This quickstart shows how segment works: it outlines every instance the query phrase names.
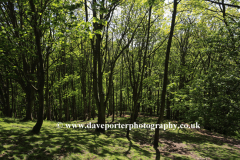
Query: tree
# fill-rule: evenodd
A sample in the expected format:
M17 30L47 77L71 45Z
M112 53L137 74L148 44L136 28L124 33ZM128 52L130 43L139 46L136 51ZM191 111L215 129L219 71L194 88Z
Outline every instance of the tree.
M165 64L164 74L163 87L161 97L161 103L160 114L158 119L157 124L160 124L163 120L165 105L165 100L166 92L168 77L168 69L169 57L172 41L173 34L174 32L175 22L177 11L177 6L179 2L176 0L174 0L173 9L172 19L170 33L169 37L168 42L166 53ZM154 146L155 148L158 147L159 135L159 127L158 125L156 129L155 129Z

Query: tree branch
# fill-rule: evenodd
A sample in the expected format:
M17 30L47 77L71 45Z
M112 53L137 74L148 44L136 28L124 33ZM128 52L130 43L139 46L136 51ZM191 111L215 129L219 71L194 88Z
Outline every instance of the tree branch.
M231 4L224 4L225 5L229 6L230 7L239 8L240 10L240 6ZM219 4L223 5L223 3L219 2L217 2L210 0L205 0L205 1L217 4Z

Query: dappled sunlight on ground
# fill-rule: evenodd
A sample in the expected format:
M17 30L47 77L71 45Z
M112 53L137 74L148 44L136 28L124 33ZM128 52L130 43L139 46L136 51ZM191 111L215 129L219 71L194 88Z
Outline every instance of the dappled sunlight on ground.
M44 121L40 134L36 135L33 135L29 132L36 123L31 121L23 122L9 118L1 118L0 129L1 136L0 137L1 144L0 149L0 159L155 159L156 155L156 152L152 145L154 136L154 130L146 129L132 129L130 132L130 139L126 139L126 129L108 129L105 134L99 134L95 133L94 129L66 128L57 128L57 122L51 121ZM195 159L199 158L218 159L227 159L227 157L234 158L240 157L239 140L221 137L220 135L211 134L207 134L202 131L191 130L191 131L181 131L167 129L166 131L160 130L159 146L158 149L160 152L161 159ZM142 123L154 123L157 121L150 117L143 117L137 122ZM129 118L127 117L121 118L117 117L116 123L129 123ZM80 121L66 122L69 123L80 123L84 124L97 122L96 118L94 121ZM111 122L111 116L105 120L109 123Z

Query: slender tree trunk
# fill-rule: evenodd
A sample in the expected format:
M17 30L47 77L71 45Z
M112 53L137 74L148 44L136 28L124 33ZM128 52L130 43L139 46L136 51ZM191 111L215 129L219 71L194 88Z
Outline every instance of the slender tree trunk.
M113 100L112 96L113 98L112 93L113 87L110 91L109 100L109 110L108 111L109 115L112 115L113 110L112 112L113 108L112 110L113 105L112 102L113 104Z
M88 78L89 86L88 87L89 97L88 112L88 120L90 120L91 116L91 111L92 113L91 108L91 97L90 99L91 95L91 87L92 79L90 75L91 74L88 74ZM88 22L88 13L87 2L88 1L84 0L85 8L85 9L86 22ZM92 65L91 64L91 59L90 62L90 69ZM94 111L95 113L95 110ZM94 120L94 117L93 118Z
M35 133L39 133L43 122L44 103L44 85L45 81L44 74L44 65L43 67L44 62L42 54L41 41L41 37L42 35L41 30L39 30L37 22L37 14L33 0L29 0L31 9L33 13L36 13L32 16L33 18L33 24L35 39L36 46L37 50L38 62L38 72L37 70L38 76L38 83L39 107L37 121L36 125L33 127L32 132ZM40 23L39 25L41 25Z
M13 82L11 81L12 95L12 112L15 119L16 117L16 102L14 96L15 92L15 88L13 86Z
M47 120L51 120L51 107L49 103L49 83L48 85L49 79L48 81L49 77L48 73L49 67L49 56L47 56L47 64L46 68L47 66L46 79L46 85L45 98L46 102L47 116Z
M28 84L25 90L26 91L27 103L26 112L26 116L23 120L25 121L32 120L32 110L34 102L34 90L30 84Z
M115 117L115 107L114 94L114 86L113 84L112 93L112 98L113 102L112 105L113 111L112 118L112 122L114 122L114 117L115 119L114 115Z
M5 81L4 79L3 76L0 72L0 82L2 85L2 87L0 89L0 96L2 100L3 104L3 114L8 117L10 117L10 105L9 101L10 103L9 98L9 80L7 77ZM6 66L5 69L6 71Z
M91 111L92 113L91 108L92 104L91 103L91 88L92 84L91 86L92 82L91 74L89 72L88 77L88 94L89 92L88 101L89 99L88 104L88 120L92 119L91 118ZM90 65L91 67L91 62Z
M163 120L165 105L165 101L166 91L168 79L168 68L169 58L171 46L172 39L174 31L176 15L177 13L177 4L178 4L177 0L174 0L173 11L171 26L170 33L169 37L168 42L166 53L165 64L164 77L162 93L161 98L161 103L160 114L158 119L157 124L160 124ZM155 129L154 146L156 148L158 147L159 135L159 126Z
M159 88L157 95L157 99L158 97L157 102L157 115L159 115L160 107L160 90Z
M122 80L123 74L122 73L123 67L121 67L120 74L120 99L119 103L120 107L120 118L122 115L122 109L123 111L122 103L123 99L122 98ZM121 66L123 66L123 61L122 61L121 65L122 64Z
M170 97L169 96L171 95L168 95L167 98L167 102L166 106L167 110L167 115L166 119L170 120L170 115L171 111L170 106L171 102L170 101Z
M9 92L9 80L10 79L6 78L6 92L5 97L6 101L6 105L5 108L6 106L5 111L7 117L11 117L10 112L10 107Z
M59 115L58 113L59 116L58 117L59 121L62 121L62 90L60 85L58 89L59 103L58 102L59 106L59 110L58 108ZM61 75L61 66L59 66L59 72L58 77L58 81L60 81Z
M72 114L73 120L76 120L76 97L74 94L72 97ZM73 62L74 64L73 56L71 56L71 74L74 75L74 67ZM74 79L72 79L71 82L72 91L75 92L74 81Z

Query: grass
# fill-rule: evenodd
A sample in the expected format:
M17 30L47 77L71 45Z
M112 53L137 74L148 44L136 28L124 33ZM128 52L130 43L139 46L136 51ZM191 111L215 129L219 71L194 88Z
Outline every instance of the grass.
M108 129L105 134L96 134L93 129L65 128L67 127L57 128L55 121L44 121L40 134L36 135L33 135L29 132L35 124L37 122L31 121L25 122L21 122L17 119L7 118L0 118L0 159L45 159L64 159L68 160L81 159L117 159L121 160L130 159L156 159L156 150L152 147L154 132L154 130L146 129L132 129L130 133L130 141L125 137L126 133L126 129ZM240 156L240 148L236 144L240 144L238 140L228 139L223 140L221 136L209 135L190 130L188 132L169 129L165 131L161 131L158 150L160 151L160 159L199 159L203 158L214 159L238 159ZM155 124L156 119L147 117L141 119L136 123L144 123ZM96 120L82 122L80 121L65 122L63 123L81 124L96 123ZM128 118L118 118L117 123L128 123ZM111 119L110 117L105 120L110 123Z

